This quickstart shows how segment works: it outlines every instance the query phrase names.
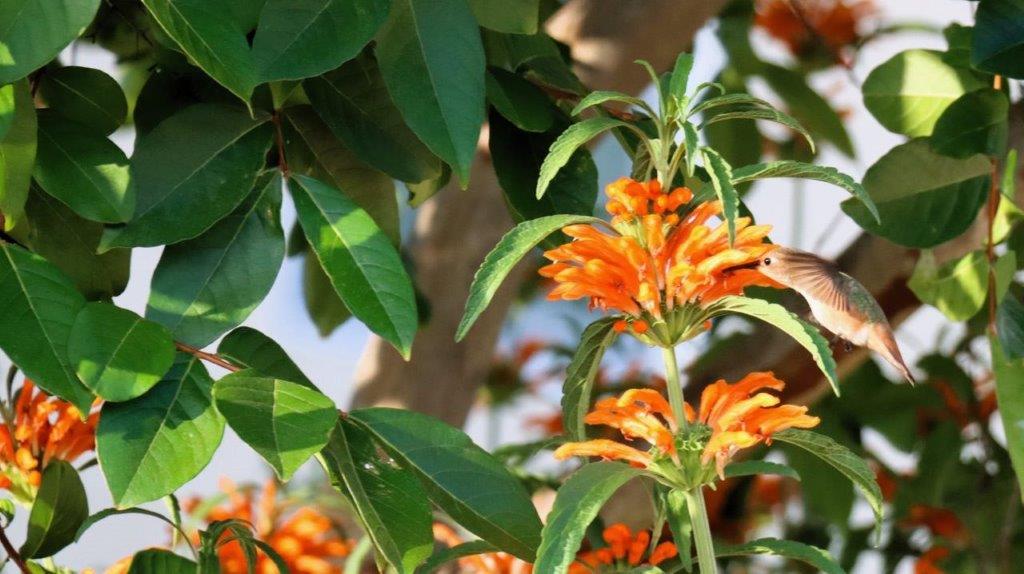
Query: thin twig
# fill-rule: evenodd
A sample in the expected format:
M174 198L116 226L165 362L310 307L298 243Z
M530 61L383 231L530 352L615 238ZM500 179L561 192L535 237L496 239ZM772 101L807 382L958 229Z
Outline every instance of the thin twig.
M788 0L788 4L791 10L801 22L816 42L829 52L836 64L845 69L850 80L853 85L860 88L860 81L854 72L852 63L845 58L841 53L839 48L833 47L824 36L823 37L812 24L800 4L800 0Z
M578 103L582 98L577 94L556 88L540 82L529 80L532 83L553 98L573 101ZM632 121L641 118L637 114L617 109L607 105L594 106L599 107L608 114L624 121Z
M996 336L996 306L997 292L995 266L996 261L994 235L994 225L998 210L1000 192L999 188L998 167L997 161L994 157L991 161L991 178L987 206L988 223L986 253L988 264L988 330L990 335ZM995 75L993 82L993 89L1001 90L1002 79L1000 75Z
M174 346L179 350L192 355L198 358L219 366L232 372L240 371L241 367L237 366L226 359L216 354L203 351L197 348L181 342L176 341Z
M0 525L0 542L7 553L9 558L15 563L23 574L30 574L30 570L24 559L22 557L14 547L7 536L4 527Z
M284 148L284 140L280 117L280 111L276 110L272 117L272 120L275 127L275 139L278 152L278 167L283 177L287 179L290 175L290 170L286 158Z

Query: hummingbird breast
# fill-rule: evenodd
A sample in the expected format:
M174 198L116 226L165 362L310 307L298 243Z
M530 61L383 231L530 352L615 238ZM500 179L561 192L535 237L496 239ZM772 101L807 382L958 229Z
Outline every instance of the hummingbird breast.
M837 309L818 300L808 298L812 314L821 326L856 346L864 346L870 337L871 331L869 323L851 313Z

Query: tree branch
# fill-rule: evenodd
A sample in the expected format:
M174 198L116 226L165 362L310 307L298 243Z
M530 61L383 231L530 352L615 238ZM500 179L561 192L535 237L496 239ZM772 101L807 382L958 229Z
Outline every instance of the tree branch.
M178 350L192 355L201 360L209 362L232 372L237 372L243 369L219 355L203 351L197 348L181 342L176 341L175 345Z
M30 574L30 570L24 559L14 547L10 541L3 526L0 526L0 542L11 560L15 563L23 574Z

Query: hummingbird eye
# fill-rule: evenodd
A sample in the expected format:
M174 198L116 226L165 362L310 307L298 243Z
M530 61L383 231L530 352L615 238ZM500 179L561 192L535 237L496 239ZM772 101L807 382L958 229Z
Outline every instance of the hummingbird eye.
M766 267L767 266L771 265L772 261L772 259L767 257L763 259L763 263Z

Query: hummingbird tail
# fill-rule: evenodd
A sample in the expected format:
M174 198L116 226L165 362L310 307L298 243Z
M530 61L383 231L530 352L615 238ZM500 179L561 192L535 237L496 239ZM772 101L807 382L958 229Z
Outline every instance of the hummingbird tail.
M882 327L875 330L875 335L869 346L895 368L912 385L916 385L916 381L909 369L906 365L895 339L890 329Z

